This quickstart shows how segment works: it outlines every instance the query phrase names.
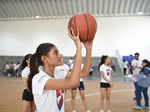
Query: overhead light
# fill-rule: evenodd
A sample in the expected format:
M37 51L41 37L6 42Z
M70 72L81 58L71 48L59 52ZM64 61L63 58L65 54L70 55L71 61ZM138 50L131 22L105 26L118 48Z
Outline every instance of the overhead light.
M144 13L141 11L139 11L138 14L141 15Z
M41 16L35 16L35 18L39 18Z

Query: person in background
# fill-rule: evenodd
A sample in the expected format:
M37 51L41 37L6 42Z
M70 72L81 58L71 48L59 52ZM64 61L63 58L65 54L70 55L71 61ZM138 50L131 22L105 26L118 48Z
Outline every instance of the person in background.
M30 91L27 85L27 81L30 73L30 59L32 55L33 54L27 54L24 58L21 65L21 72L22 70L21 74L24 85L24 88L22 98L22 111L20 112L34 112L35 111L35 107L33 99L33 96Z
M111 93L111 89L113 85L112 82L112 78L111 74L112 68L110 67L111 59L110 57L106 55L105 57L105 55L103 56L102 56L100 64L99 63L100 69L99 67L101 78L100 84L101 92L101 97L100 102L101 100L101 107L100 112L104 112L104 100L106 99L107 108L107 112L111 112L111 104L110 99Z
M93 66L91 63L90 69L89 76L92 76L94 71Z
M8 76L9 71L8 73L9 69L9 62L8 62L4 65L3 74L4 72L4 76Z
M67 79L67 74L69 77L70 72L69 71L70 69L68 65L64 63L64 58L62 54L61 56L61 60L60 58L61 64L62 65L55 67L54 74L55 79ZM65 89L61 89L56 91L60 92L63 97L64 100L66 90ZM63 111L61 112L65 112L64 102L63 102L61 110ZM62 101L64 101L63 99Z
M13 62L11 62L9 63L8 76L14 76L14 69Z
M138 84L138 80L135 87L136 87L136 99L137 105L132 108L137 109L149 109L149 100L148 91L148 87L141 87L144 85L141 86ZM142 61L142 68L141 72L136 76L140 75L140 77L148 77L149 74L150 76L150 68L149 64L150 62L149 61L145 59L145 60ZM141 97L142 92L144 96L145 105L143 107L141 104L142 95Z
M20 73L20 69L19 71L20 67L20 63L18 61L16 65L14 68L15 73L16 77L19 77Z
M73 58L72 57L69 59L69 63L68 64L70 68L71 66L74 62Z
M125 77L128 73L128 61L123 60L125 61L123 61L124 69L123 67L124 71L123 69L124 75Z
M13 68L15 71L15 67L18 65L14 62L13 63Z
M131 67L133 71L133 77L137 77L135 76L140 73L142 66L142 62L139 58L140 54L139 53L135 53L135 59L132 61L131 66ZM136 100L136 87L137 89L136 85L137 87L137 82L136 81L134 82L135 88L135 98L134 96L133 100Z
M140 54L139 53L135 53L135 58L132 62L131 64L133 72L134 75L139 74L139 73L141 70L142 66L142 62L139 58Z

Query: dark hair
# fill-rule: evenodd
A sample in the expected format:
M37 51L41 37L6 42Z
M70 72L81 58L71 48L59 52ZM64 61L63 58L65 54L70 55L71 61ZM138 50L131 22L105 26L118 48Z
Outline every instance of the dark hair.
M27 54L24 58L21 65L21 71L27 66L27 62L26 61L30 59L32 55L33 54Z
M146 59L145 58L142 62L146 64L146 66L143 67L141 71L145 71L144 70L145 67L150 67L150 62Z
M108 57L107 55L103 55L101 58L101 62L99 63L98 68L99 69L101 65L105 63L105 62Z
M32 94L32 79L39 71L39 66L43 66L42 59L41 61L41 56L47 56L49 51L55 46L56 45L54 45L50 43L42 43L44 44L40 44L37 49L35 54L32 55L30 61L30 74L28 78L28 87Z
M137 56L141 55L137 52L133 55Z

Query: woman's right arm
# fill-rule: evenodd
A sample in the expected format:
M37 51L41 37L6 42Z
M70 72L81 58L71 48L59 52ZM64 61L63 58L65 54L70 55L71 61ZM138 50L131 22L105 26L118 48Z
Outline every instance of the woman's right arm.
M81 67L82 55L81 50L82 52L82 47L79 37L79 31L76 37L73 31L72 32L73 35L71 35L70 31L69 34L70 36L74 42L76 46L76 53L75 62L73 68L71 72L70 79L64 80L62 80L50 79L46 82L45 87L44 89L49 90L54 90L64 88L73 88L79 85L80 79Z

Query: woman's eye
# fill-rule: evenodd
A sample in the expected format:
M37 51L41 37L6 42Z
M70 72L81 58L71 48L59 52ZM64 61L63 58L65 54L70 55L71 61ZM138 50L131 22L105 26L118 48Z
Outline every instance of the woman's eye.
M58 51L56 49L55 51L55 55L58 55Z

